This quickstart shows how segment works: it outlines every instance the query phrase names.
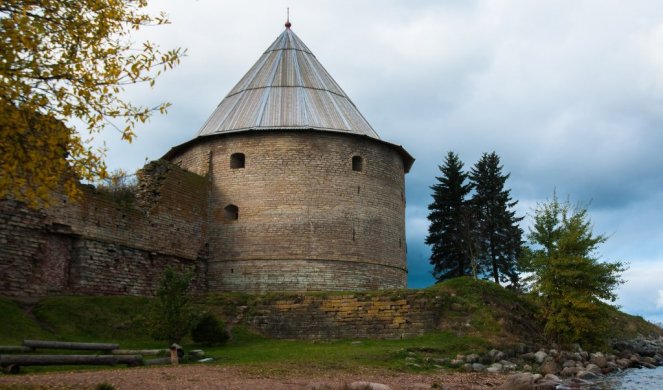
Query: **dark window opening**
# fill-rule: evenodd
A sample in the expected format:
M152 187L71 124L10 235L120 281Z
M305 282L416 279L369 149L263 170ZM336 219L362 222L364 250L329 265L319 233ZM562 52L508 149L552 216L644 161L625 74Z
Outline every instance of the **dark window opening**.
M232 267L231 269L231 273L234 273L234 269Z
M245 166L245 155L242 153L235 153L231 155L230 164L231 169L237 169L244 168Z
M236 220L238 220L238 217L239 211L237 206L231 204L231 205L226 206L224 209L224 218L229 221Z
M402 248L402 241L399 237L399 248Z
M363 170L363 158L360 156L353 156L352 159L352 169L353 171L362 172Z
M352 230L352 240L355 241L356 237L356 233L354 227Z
M357 194L360 194L361 188L360 190L360 186L358 186L357 189Z

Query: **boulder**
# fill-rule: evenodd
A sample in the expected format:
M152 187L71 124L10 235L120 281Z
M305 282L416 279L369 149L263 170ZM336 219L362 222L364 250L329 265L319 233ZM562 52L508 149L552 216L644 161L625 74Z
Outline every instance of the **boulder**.
M470 354L465 357L465 362L468 363L474 363L478 362L480 358L478 354Z

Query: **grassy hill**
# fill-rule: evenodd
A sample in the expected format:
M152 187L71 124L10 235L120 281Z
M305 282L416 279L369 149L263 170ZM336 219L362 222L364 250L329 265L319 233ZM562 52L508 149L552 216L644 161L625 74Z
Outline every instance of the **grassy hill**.
M423 294L444 297L439 330L423 336L398 340L342 340L332 341L276 340L260 336L241 324L233 327L233 337L226 346L206 349L221 364L238 364L273 369L302 365L326 368L357 369L362 366L409 370L424 370L435 367L459 353L485 352L493 348L504 349L520 344L535 345L544 343L542 336L542 325L538 319L538 307L530 297L519 294L486 281L477 281L470 278L459 278L418 291ZM147 329L147 317L150 310L151 298L125 297L60 296L31 301L22 301L0 298L0 312L4 313L0 325L0 345L18 345L24 339L45 339L73 341L117 342L124 348L147 348L164 347L164 343L152 340ZM614 309L610 309L613 325L609 339L627 339L640 335L651 336L663 334L661 329L639 317L631 316ZM223 301L225 305L243 304L256 298L229 293ZM211 309L211 304L221 302L218 294L212 299L208 297L197 297L197 307L202 310ZM195 347L190 341L185 340L186 348Z

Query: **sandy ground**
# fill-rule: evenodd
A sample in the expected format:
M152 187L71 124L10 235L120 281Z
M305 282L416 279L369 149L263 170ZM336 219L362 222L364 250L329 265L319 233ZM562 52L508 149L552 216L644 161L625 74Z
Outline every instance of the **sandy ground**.
M344 371L310 370L305 369L296 373L273 372L267 373L259 370L234 367L187 365L185 366L174 366L127 368L108 370L9 375L0 374L0 389L24 388L24 384L31 388L60 389L93 389L97 384L105 382L113 385L118 390L149 389L258 389L281 390L292 389L325 390L342 389L344 385L357 381L367 381L385 384L394 389L426 389L435 388L448 390L495 389L505 380L504 376L489 374L454 373L450 374L409 374L370 370L349 373Z

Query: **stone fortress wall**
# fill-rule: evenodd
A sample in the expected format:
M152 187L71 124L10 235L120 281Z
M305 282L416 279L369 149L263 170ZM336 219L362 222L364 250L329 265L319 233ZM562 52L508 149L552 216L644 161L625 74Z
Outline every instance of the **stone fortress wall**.
M244 132L226 135L190 145L168 157L171 161L187 170L208 176L211 184L210 203L208 283L210 291L262 292L269 291L358 290L405 287L407 274L404 223L405 196L403 159L393 147L365 137L327 132L295 131Z
M117 199L84 186L82 198L76 202L64 202L44 210L31 210L18 203L5 200L0 202L0 294L10 296L41 296L51 294L152 295L166 267L170 266L182 270L192 270L194 274L194 291L206 292L206 249L205 236L207 205L207 184L206 179L165 162L156 162L147 165L140 174L141 179L136 200Z

